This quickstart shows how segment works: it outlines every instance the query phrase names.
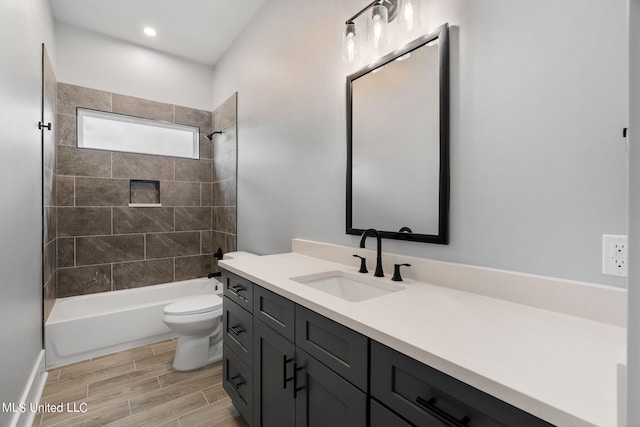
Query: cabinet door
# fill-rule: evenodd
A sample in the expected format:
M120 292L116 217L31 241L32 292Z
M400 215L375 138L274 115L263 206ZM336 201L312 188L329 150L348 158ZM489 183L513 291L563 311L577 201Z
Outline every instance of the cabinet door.
M295 410L296 420L296 427L365 427L367 422L367 414L366 395L357 388L321 363L298 348L296 356L296 368L294 386L296 390Z
M253 415L253 375L250 369L224 344L223 353L223 388L231 398L235 407L238 411L245 419L250 426L253 425L252 417Z
M256 318L254 324L254 426L261 427L293 427L295 422L294 383L294 363L295 349L294 345Z

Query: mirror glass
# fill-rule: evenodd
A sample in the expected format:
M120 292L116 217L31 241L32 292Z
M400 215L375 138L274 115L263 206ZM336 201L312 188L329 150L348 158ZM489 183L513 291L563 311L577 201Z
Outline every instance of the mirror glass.
M87 148L145 154L149 154L196 159L199 158L199 129L195 127L154 120L88 109L77 108L77 147L82 148Z
M348 110L347 234L360 234L368 228L376 228L387 238L447 244L448 189L448 48L447 25L432 34L422 37L347 78Z

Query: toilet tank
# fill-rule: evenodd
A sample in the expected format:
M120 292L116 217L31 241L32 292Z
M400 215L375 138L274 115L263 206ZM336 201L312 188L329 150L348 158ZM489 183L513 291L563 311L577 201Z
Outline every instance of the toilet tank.
M235 251L233 252L229 252L224 254L223 256L223 260L236 259L248 257L254 257L258 255L251 253L243 251Z

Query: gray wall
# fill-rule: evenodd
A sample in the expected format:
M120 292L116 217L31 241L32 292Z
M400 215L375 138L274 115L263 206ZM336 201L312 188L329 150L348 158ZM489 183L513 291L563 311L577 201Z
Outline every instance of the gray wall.
M628 324L628 376L627 380L628 388L627 406L628 410L628 426L640 425L640 406L636 403L640 401L640 261L640 200L640 37L640 0L630 0L629 32L630 46L630 119L629 123L630 131L629 137L630 151L629 165L630 169L629 191L629 237L630 257L632 261L629 265L628 308L629 317Z
M2 33L0 40L0 116L0 169L3 179L0 185L0 242L0 270L2 274L0 281L0 333L3 349L0 353L0 402L14 402L19 400L41 349L42 301L42 227L42 187L41 136L37 126L41 112L41 43L45 42L55 63L52 17L47 0L33 0L10 1L1 0L0 5L0 26ZM7 425L13 414L0 412L0 425Z
M601 234L625 234L627 229L627 151L620 134L627 121L627 64L626 1L581 0L525 2L494 0L479 2L434 0L423 2L422 23L425 32L447 21L451 26L451 238L449 246L385 241L383 249L397 253L606 284L623 287L626 280L601 275ZM229 90L237 90L242 100L238 109L238 248L263 254L290 251L290 239L296 237L356 246L357 237L345 235L345 77L356 69L339 61L343 21L363 6L360 0L313 2L274 0L261 9L214 70L213 90L214 106L220 103ZM376 59L365 54L362 63Z
M55 32L57 47L57 61L56 74L59 81L72 84L171 104L188 106L202 110L211 111L211 67L206 65L107 36L62 23L56 22Z

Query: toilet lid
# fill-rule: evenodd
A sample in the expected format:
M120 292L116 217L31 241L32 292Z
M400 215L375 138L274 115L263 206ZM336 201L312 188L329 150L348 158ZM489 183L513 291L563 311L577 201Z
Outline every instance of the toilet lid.
M208 294L206 295L202 295L183 298L166 306L164 309L164 314L177 315L198 314L212 311L222 306L222 300L219 296L212 294Z

